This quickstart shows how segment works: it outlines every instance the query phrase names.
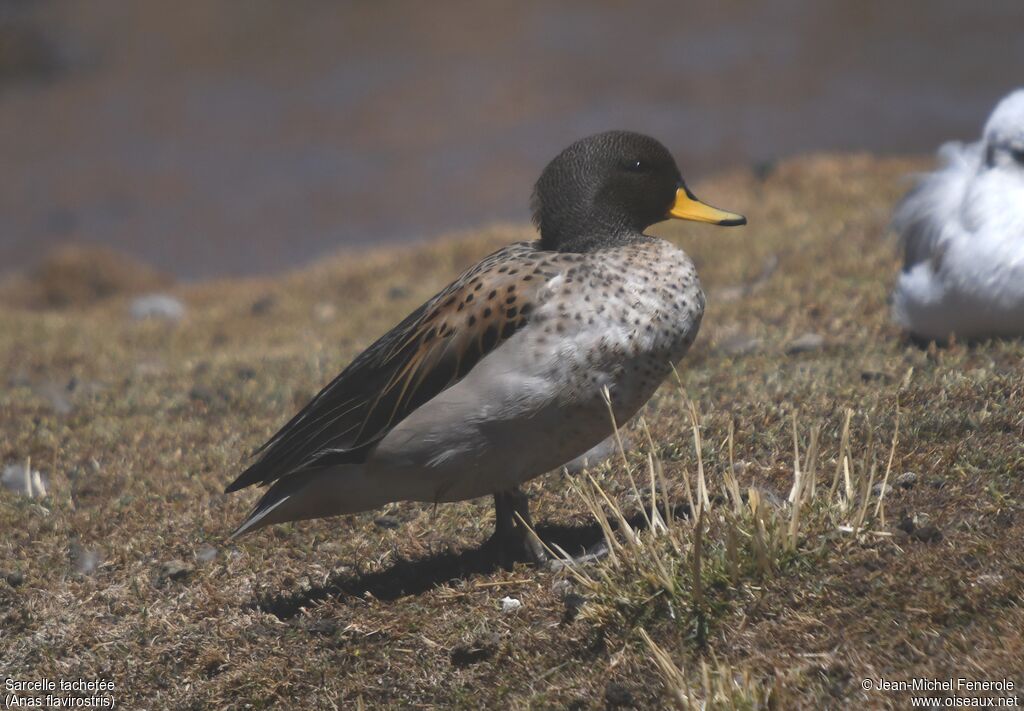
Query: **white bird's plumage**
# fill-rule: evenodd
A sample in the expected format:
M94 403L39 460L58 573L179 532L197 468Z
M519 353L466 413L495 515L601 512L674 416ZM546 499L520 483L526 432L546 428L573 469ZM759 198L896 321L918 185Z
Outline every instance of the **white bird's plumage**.
M904 265L893 294L893 314L895 321L918 337L942 341L954 334L960 339L1024 335L1024 88L1004 97L989 119L982 140L972 144L948 143L938 151L943 166L923 177L897 208L892 223L903 247Z

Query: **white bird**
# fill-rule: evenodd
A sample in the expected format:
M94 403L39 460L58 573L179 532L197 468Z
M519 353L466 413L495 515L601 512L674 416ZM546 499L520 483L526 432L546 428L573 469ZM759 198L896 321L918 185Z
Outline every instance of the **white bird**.
M1018 89L999 102L986 124L981 141L966 145L955 141L939 148L941 168L923 176L897 207L892 224L899 236L905 261L893 295L893 319L918 338L943 342L953 335L960 340L1024 335L1024 89Z

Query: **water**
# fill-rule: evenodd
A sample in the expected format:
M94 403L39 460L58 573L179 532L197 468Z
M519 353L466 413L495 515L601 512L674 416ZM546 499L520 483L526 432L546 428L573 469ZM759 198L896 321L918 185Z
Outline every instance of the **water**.
M334 2L68 0L8 5L0 16L37 32L61 69L22 81L0 78L0 270L25 266L60 242L96 242L122 249L184 278L272 272L305 263L340 246L410 241L498 220L525 221L531 184L546 161L575 138L609 127L649 132L670 146L690 180L721 169L817 150L866 150L882 153L929 153L947 138L974 139L997 98L1024 82L1024 4L1018 0L975 2L944 0L773 0L683 4L679 2Z

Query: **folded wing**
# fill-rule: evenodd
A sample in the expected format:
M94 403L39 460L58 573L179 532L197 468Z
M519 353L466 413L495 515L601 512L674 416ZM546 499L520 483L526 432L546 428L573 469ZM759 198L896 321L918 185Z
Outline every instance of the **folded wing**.
M465 376L482 358L500 346L526 324L546 281L556 273L545 264L547 253L538 250L537 242L512 244L488 256L370 346L257 451L258 458L226 489L230 492L254 484L267 484L294 473L332 465L361 461L386 434L413 411Z

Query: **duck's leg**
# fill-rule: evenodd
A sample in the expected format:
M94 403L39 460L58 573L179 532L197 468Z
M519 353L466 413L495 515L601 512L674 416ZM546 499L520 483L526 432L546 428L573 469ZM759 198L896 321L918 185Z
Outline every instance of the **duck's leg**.
M513 509L513 516L520 545L530 562L539 566L543 565L547 562L548 558L543 545L533 529L533 525L529 510L529 500L527 496L517 485L511 489L507 494ZM519 513L519 518L515 518L515 513Z
M543 546L532 530L532 521L530 516L528 498L517 486L507 491L494 494L496 520L494 533L486 545L497 549L499 557L503 560L518 560L524 557L530 562L542 566L547 559ZM517 512L522 521L516 516Z

